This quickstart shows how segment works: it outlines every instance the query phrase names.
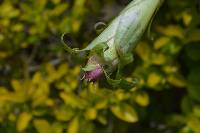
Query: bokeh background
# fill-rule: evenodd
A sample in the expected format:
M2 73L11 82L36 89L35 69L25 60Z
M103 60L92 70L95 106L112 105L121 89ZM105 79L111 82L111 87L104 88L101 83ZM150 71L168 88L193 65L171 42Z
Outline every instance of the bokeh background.
M110 86L103 80L96 83L86 84L80 80L81 76L81 68L84 64L87 56L83 54L75 56L68 54L63 48L60 40L61 34L65 32L70 33L69 40L72 46L82 48L88 45L100 32L94 29L94 25L99 22L109 23L131 0L0 0L0 132L3 133L106 133L200 133L200 15L200 0L166 0L156 16L151 27L151 38L145 34L138 46L133 50L135 61L123 69L124 77L128 80L132 80L137 79L138 83L134 88L127 90Z

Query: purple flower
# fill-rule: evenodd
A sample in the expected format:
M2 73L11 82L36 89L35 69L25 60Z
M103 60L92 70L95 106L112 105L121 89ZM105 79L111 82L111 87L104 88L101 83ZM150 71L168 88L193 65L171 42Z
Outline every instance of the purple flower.
M91 80L91 82L96 81L101 78L104 73L102 68L98 63L98 65L95 69L90 71L86 71L84 75L85 79L90 82Z

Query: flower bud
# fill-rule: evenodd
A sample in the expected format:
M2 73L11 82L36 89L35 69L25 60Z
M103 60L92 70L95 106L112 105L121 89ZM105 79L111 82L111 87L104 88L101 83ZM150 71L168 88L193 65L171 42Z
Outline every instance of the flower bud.
M85 51L90 51L90 57L87 63L85 68L82 69L85 71L85 75L86 80L90 81L94 81L98 79L105 73L107 78L108 80L108 76L106 73L114 71L117 67L120 68L133 61L132 53L131 52L138 42L148 25L150 25L153 18L158 9L161 5L164 0L133 0L111 23L105 30L84 49L80 50L76 48L72 49L67 45L64 45L64 48L69 52L73 54L78 52ZM63 44L65 44L64 39L65 33L62 37ZM105 69L104 66L109 66Z
M118 17L114 19L110 25L93 41L84 49L87 50L91 50L95 49L98 45L103 44L108 48L104 49L105 50L99 49L101 53L94 56L94 54L90 57L88 62L87 63L86 67L95 66L93 69L87 70L85 70L85 78L90 81L93 81L99 79L103 74L103 67L106 63L109 66L106 71L114 71L118 65L123 66L133 61L132 55L131 52L138 42L157 10L160 6L162 2L162 0L133 0L119 15ZM100 59L101 61L98 60Z

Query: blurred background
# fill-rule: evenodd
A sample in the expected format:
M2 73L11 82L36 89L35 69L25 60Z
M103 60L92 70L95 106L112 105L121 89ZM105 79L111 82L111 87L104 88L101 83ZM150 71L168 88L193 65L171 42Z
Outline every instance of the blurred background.
M85 84L80 80L81 76L81 68L85 63L86 55L71 56L62 47L60 38L62 33L70 33L68 39L72 46L82 48L88 45L100 32L94 29L94 25L99 22L109 23L131 0L0 0L0 132L3 133L106 133L200 133L200 15L200 0L166 0L162 7L156 15L151 28L151 38L145 34L138 46L133 51L135 59L134 62L125 67L123 71L125 77L129 80L138 79L137 86L129 90L125 90L121 88L114 88L106 84L105 80L91 84Z

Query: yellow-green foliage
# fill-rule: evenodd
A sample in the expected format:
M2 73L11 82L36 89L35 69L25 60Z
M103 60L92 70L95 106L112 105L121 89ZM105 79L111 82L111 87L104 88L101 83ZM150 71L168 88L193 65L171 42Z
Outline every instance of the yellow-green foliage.
M125 133L129 130L131 132L146 132L150 133L161 132L200 133L200 115L200 45L199 12L200 12L198 0L191 2L187 0L178 1L172 0L166 0L163 6L156 16L152 26L152 39L144 37L133 52L135 56L135 60L123 70L128 80L138 79L137 86L129 90L124 90L120 88L114 88L103 82L100 82L87 84L81 81L81 65L84 61L83 54L76 57L71 56L63 50L60 40L61 33L70 32L78 40L74 45L80 45L82 47L96 37L91 30L100 15L107 22L117 14L117 10L123 2L116 0L103 1L95 0L90 1L84 0L2 0L0 3L0 112L0 132L5 133L13 133L17 132L32 133L61 133L65 132L70 133Z

